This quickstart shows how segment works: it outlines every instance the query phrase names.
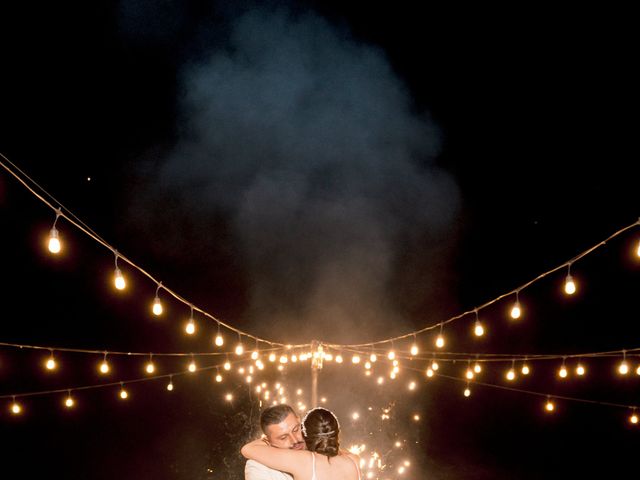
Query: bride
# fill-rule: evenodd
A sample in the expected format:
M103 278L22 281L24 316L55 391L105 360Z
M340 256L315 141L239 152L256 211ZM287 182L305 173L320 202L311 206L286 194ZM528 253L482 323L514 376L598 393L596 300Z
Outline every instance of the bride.
M293 475L294 480L360 480L359 457L339 448L339 422L332 412L319 406L307 412L302 422L302 430L306 446L308 451L276 448L269 445L262 439L255 440L243 446L241 450L242 455L248 459L254 460L273 469L287 472Z

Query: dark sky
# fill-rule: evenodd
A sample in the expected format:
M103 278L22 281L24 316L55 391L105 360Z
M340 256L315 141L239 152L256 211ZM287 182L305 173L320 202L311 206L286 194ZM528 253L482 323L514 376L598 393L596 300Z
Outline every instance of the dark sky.
M440 4L380 6L350 2L127 1L55 4L28 2L2 7L0 151L122 253L190 301L238 329L278 342L363 343L415 331L476 307L561 264L638 219L635 62L629 13L624 11L444 6ZM576 478L599 471L615 477L633 467L639 432L627 424L627 410L566 401L552 418L542 414L540 397L476 386L471 403L460 394L462 384L442 377L411 396L352 380L360 371L346 367L324 371L320 384L341 419L368 402L377 407L396 401L396 427L411 444L406 453L414 461L407 478L451 479ZM237 451L257 416L256 402L242 386L213 387L205 371L167 395L162 384L133 386L132 402L124 407L112 390L86 391L75 413L61 412L56 397L32 397L25 416L11 419L7 406L0 409L3 465L23 473L20 477L201 479L242 478ZM210 352L211 325L196 339L186 339L179 328L189 309L174 301L164 321L149 319L146 306L156 287L131 270L132 288L120 296L106 287L114 256L63 220L58 225L70 253L52 260L41 247L55 215L2 170L0 177L1 246L5 254L1 343L142 352ZM636 296L640 265L628 254L640 233L633 229L571 267L583 290L570 302L558 293L565 271L547 277L521 294L527 313L518 326L505 320L505 302L486 310L490 333L481 343L469 339L470 317L447 327L452 352L567 355L639 347ZM42 352L0 348L0 395L99 383L91 358L69 354L60 357L65 368L53 378L41 372ZM554 362L536 366L536 376L516 385L525 390L628 405L639 404L637 378L616 379L613 359L592 361L588 378L563 385L554 378ZM122 358L120 369L124 378L140 378L139 365ZM290 368L288 383L308 385L307 370ZM222 401L222 393L234 388L238 398L231 407ZM347 436L358 437L358 425L342 422ZM417 427L404 419L413 410L422 413ZM497 370L483 380L505 385ZM447 374L460 376L460 365L450 365ZM429 350L431 335L418 338Z

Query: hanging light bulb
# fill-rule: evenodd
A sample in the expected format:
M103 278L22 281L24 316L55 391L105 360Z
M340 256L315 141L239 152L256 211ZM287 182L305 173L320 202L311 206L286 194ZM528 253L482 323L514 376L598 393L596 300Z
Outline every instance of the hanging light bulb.
M523 360L523 364L521 369L521 373L524 375L528 375L530 372L530 368L527 363L527 359L526 358Z
M13 402L11 406L11 410L12 414L17 415L21 413L22 411L22 406L15 400L15 396L13 396Z
M437 348L443 348L445 344L445 340L443 334L443 323L441 323L440 326L440 331L435 341L435 344Z
M259 358L259 354L258 350L253 350L251 354L251 359L253 360L257 360ZM294 357L296 357L296 362L297 360L297 358L294 354ZM293 361L293 358L292 359Z
M576 367L576 374L579 376L583 376L586 372L586 370L583 364L579 361Z
M66 408L72 408L75 404L74 400L71 395L71 390L68 390L68 395L64 403Z
M553 412L555 409L555 404L552 402L550 397L548 395L547 400L547 401L545 404L545 410L548 412Z
M468 360L468 365L465 374L466 378L470 380L474 378L475 374L473 370L470 365L470 360Z
M224 362L223 368L228 371L231 369L231 365L229 361L228 356L227 357L225 363Z
M152 354L150 354L148 363L146 365L145 369L148 374L150 374L154 373L155 369L155 367L152 360Z
M465 397L470 397L471 393L471 390L469 384L467 383L466 387L463 393Z
M573 295L576 291L576 285L574 280L570 273L570 267L571 265L569 263L568 268L568 273L565 279L564 289L565 293L569 295Z
M360 356L358 354L354 354L352 357L352 363L355 364L359 364L361 360Z
M433 359L431 364L431 368L434 372L438 370L439 369L439 365L437 361L434 359Z
M220 368L216 367L216 373L215 380L217 383L221 383L223 379L222 375L220 374L219 369Z
M167 390L169 391L173 391L174 387L173 383L172 382L172 375L170 375L169 378L169 382L166 387Z
M235 348L235 354L239 356L243 354L244 352L244 347L242 343L240 333L239 335L239 339L238 343Z
M51 371L55 369L57 365L53 355L53 350L50 350L50 356L47 360L45 364L46 368Z
M122 400L123 398L123 400L128 398L128 392L124 388L123 382L120 382L121 387L119 395Z
M395 351L393 349L389 351L387 356L389 360L394 360L396 357Z
M189 372L193 372L192 373L196 371L197 367L193 354L191 354L191 362L189 363L188 368Z
M276 358L276 354L273 352L271 353L270 353L268 358L270 362L275 362ZM342 362L342 358L340 355L340 359L339 363L337 357L336 360L339 364L340 363Z
M163 307L158 294L159 290L162 285L162 281L158 285L155 296L152 306L152 313L157 316L160 316L163 312Z
M189 335L193 335L195 332L196 328L194 319L193 314L193 307L194 306L190 305L191 311L189 319L185 327L185 332Z
M520 304L518 296L518 292L516 292L516 298L515 302L512 307L510 313L511 318L514 319L518 319L521 317L521 313L522 313Z
M477 361L476 361L473 368L474 372L474 373L478 374L482 372L482 368L479 362Z
M49 234L48 247L49 252L53 254L58 254L61 250L61 244L58 231L56 228L56 224L58 219L61 215L61 210L59 207L56 211L56 216L52 227Z
M105 374L109 373L110 369L109 365L107 361L107 352L104 353L103 361L100 363L99 368L100 373Z
M563 362L560 369L559 368L558 374L560 378L566 378L568 374L565 363L565 358L563 358Z
M512 363L511 367L508 371L506 375L507 380L512 381L515 379L515 370L514 366L515 362L515 359L512 359Z
M126 282L124 277L122 273L118 267L118 255L117 251L114 252L115 256L115 261L114 282L115 288L118 290L124 290L126 287Z
M412 356L414 356L418 355L419 351L419 348L417 344L416 338L415 334L413 337L414 341L411 347L410 352Z
M629 371L629 367L627 362L626 359L626 352L627 351L623 350L623 359L619 365L618 368L618 372L622 375L627 375Z
M371 363L375 363L377 360L377 355L375 353L371 353L370 357L369 358Z
M639 419L638 416L635 411L636 411L636 408L633 408L632 413L629 417L629 419L630 423L635 424L633 425L638 424Z
M426 372L425 372L428 378L429 376L429 378L433 377L434 373L433 369L430 367L428 368L427 368Z
M484 328L479 319L477 310L475 310L476 320L474 326L474 334L479 337L483 335L484 335Z

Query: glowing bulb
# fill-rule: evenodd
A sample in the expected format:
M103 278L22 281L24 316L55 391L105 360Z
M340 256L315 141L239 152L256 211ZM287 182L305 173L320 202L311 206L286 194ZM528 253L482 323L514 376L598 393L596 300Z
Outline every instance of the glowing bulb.
M530 372L530 368L526 363L524 364L523 365L521 371L523 375L528 375Z
M623 360L619 365L618 370L620 374L624 375L628 374L629 370L629 367L627 362L625 361L627 360Z
M471 379L470 380L474 378L474 373L472 369L468 368L466 371L465 375L467 379Z
M251 359L253 360L257 360L259 356L259 354L257 350L254 350L251 355Z
M152 311L154 315L158 316L162 314L163 313L163 309L162 304L159 297L157 295L154 299L152 307Z
M371 363L375 363L377 360L377 355L372 353L369 358Z
M582 376L584 375L586 371L583 365L579 363L576 368L576 374L580 376Z
M554 411L555 407L554 403L549 399L548 399L545 405L545 407L546 411L550 412Z
M356 412L355 411L352 415L352 419L354 420L358 420L359 418L359 414Z
M19 414L22 412L22 408L21 405L14 400L14 401L11 406L11 412L15 415Z
M416 415L413 415L413 419L414 421L418 421L420 420L420 416L418 414L414 414Z
M640 376L640 365L639 365L636 370L636 374Z
M146 364L146 371L149 375L150 374L154 373L155 369L155 368L154 364L150 361Z
M638 245L636 252L637 256L640 257L640 242L639 240Z
M506 375L507 380L512 381L515 379L515 372L513 368L510 368Z
M223 368L228 371L231 369L231 365L229 361L227 360L224 364Z
M629 417L629 421L633 424L637 424L638 422L638 416L634 413Z
M229 393L225 395L225 400L231 402L233 399L233 395Z
M61 244L59 238L57 229L54 226L50 231L50 233L48 245L48 249L50 253L57 254L61 251Z
M480 322L478 321L480 320L476 320L474 327L474 334L479 337L483 335L484 335L484 328Z
M466 387L464 391L464 395L465 397L469 397L471 395L471 391L469 387Z
M168 391L173 391L174 387L173 383L172 382L171 380L167 385L167 387L166 387Z
M380 377L378 377L377 382L380 386L381 385L384 383L384 379L381 375Z
M275 362L276 358L276 354L275 353L271 353L269 356L269 361L271 362Z
M189 365L188 368L189 372L195 372L197 368L197 366L194 360L192 360Z
M356 354L352 356L352 363L355 364L359 364L361 359L360 360L360 356Z
M244 348L242 344L243 343L238 343L236 347L235 348L235 354L238 355L242 355L244 352Z
M435 372L431 369L433 368L428 368L426 371L427 378L428 377L433 377L434 373Z
M388 359L390 360L394 360L396 356L396 355L394 350L390 350L388 354Z
M126 285L126 281L119 268L115 268L114 280L114 284L116 289L121 290L125 289Z
M370 370L372 366L371 364L372 363L368 361L366 362L365 363L365 369Z
M439 364L434 360L433 360L431 365L431 369L434 371L437 371L439 368Z
M219 334L216 335L214 342L216 346L221 346L224 344L224 340L222 336Z
M185 327L185 332L190 335L193 335L195 332L195 324L193 318L190 318L188 322Z
M52 355L46 362L46 368L49 370L54 370L56 367L56 363Z
M68 409L69 408L73 407L75 402L71 396L68 396L65 400L65 405Z
M105 374L107 374L110 370L109 364L108 363L106 359L106 352L103 360L99 366L99 369L100 373Z
M436 339L435 344L437 348L443 348L445 344L445 340L442 334L439 334Z
M419 352L419 349L417 345L415 344L411 346L410 352L412 356L416 356Z
M336 355L335 359L336 363L341 364L343 362L343 358L342 355L338 354L339 355Z
M513 306L510 313L512 319L516 319L520 318L521 314L521 309L519 301L516 301Z
M571 275L569 274L568 274L565 280L565 284L564 289L566 294L571 295L575 293L576 291L576 285Z
M558 375L562 378L566 378L568 374L567 370L565 366L566 365L562 365L558 373Z
M480 363L476 362L474 365L473 369L476 374L477 374L481 373L482 369Z
M413 381L408 385L408 389L414 391L416 387L416 383Z
M123 387L120 392L120 398L123 399L127 399L128 397L128 393Z

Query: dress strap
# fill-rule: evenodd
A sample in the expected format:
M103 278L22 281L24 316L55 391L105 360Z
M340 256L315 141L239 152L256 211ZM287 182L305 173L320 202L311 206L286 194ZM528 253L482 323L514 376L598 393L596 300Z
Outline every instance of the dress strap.
M360 469L358 464L351 456L347 455L348 458L353 462L357 472L358 476L358 480L362 480L361 479ZM315 480L315 476L314 479Z
M316 476L315 461L315 453L313 452L311 452L312 456L312 480L317 480Z

